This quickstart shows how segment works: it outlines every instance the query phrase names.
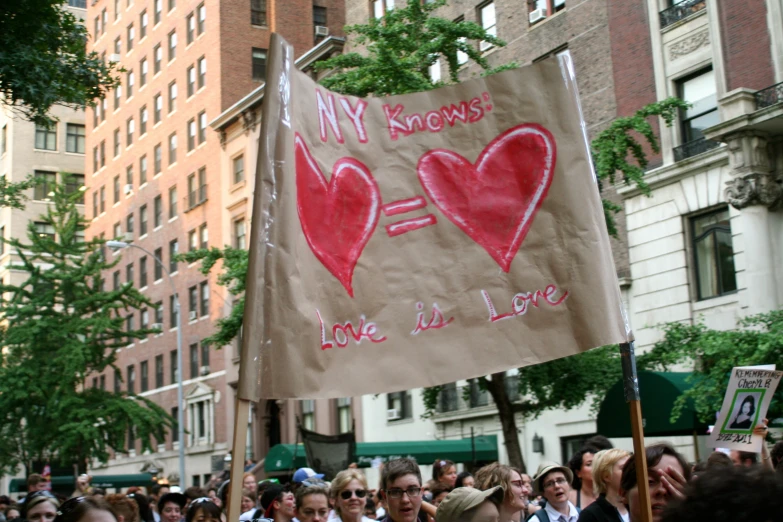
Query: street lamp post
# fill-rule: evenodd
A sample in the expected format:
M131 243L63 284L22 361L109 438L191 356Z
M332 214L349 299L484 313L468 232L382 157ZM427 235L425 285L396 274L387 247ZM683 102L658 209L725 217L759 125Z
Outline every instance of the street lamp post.
M180 303L177 291L170 274L168 270L160 259L146 249L138 245L121 241L110 240L105 243L109 248L118 249L130 247L136 248L144 252L152 258L156 263L160 265L168 280L173 290L177 315L177 387L178 421L179 477L179 484L182 492L186 489L185 484L185 455L183 391L182 366L182 327L181 316L182 318Z

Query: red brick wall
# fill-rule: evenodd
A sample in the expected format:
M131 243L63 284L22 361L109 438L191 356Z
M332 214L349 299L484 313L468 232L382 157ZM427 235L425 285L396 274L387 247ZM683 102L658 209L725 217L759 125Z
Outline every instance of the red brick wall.
M719 5L723 49L727 83L729 91L742 87L753 89L762 89L774 84L774 73L771 55L771 45L766 17L767 13L765 0L723 0Z

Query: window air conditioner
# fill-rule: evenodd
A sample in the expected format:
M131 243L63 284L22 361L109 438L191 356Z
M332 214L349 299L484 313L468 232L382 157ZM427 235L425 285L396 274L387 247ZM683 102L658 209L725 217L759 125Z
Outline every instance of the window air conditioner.
M127 184L125 185L124 186L124 194L126 194L127 195L132 193L133 191L133 185L131 184Z
M329 28L325 26L315 26L315 35L318 36L328 36L329 34Z
M529 15L529 21L531 25L537 22L546 18L546 9L536 9L531 11Z
M207 364L207 366L201 366L200 369L200 375L204 376L209 374L210 372L210 368Z
M195 311L190 311L189 314L189 320L192 321L197 319L197 312Z
M397 409L388 409L387 412L387 420L391 421L392 420L397 420L401 419L400 411Z
M150 329L157 330L161 330L163 329L163 325L160 323L153 323L150 325Z
M123 236L124 240L124 241L129 242L133 240L134 238L134 233L132 232L125 232Z
M120 55L118 54L113 54L109 55L109 62L114 63L116 63L120 61Z

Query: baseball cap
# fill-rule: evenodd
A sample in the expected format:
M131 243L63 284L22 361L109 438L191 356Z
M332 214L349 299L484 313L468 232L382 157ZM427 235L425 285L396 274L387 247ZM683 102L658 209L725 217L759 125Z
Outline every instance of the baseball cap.
M310 478L323 479L324 474L318 474L311 468L304 467L300 468L294 473L292 481L296 483L301 483Z
M462 519L464 512L477 507L487 500L493 501L497 504L502 504L504 497L504 490L502 486L497 486L490 489L483 491L474 488L466 487L456 488L450 492L438 507L435 518L436 522L457 522Z

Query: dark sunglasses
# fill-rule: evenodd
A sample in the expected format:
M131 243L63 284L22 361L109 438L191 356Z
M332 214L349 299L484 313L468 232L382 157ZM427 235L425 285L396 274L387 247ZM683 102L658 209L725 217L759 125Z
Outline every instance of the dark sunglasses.
M363 498L367 495L367 491L363 489L358 489L354 491L349 490L345 490L340 493L340 497L344 500L348 500L348 499L352 498L353 494L355 494L357 498Z
M81 497L74 497L64 502L59 508L56 513L56 520L61 520L66 517L74 511L78 505L87 498L83 496Z

